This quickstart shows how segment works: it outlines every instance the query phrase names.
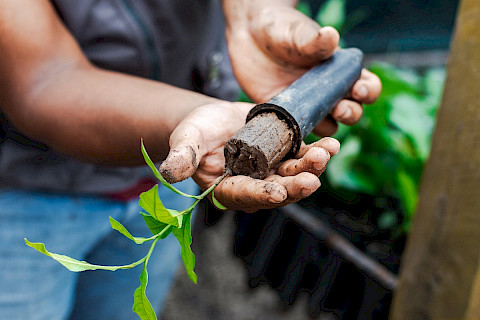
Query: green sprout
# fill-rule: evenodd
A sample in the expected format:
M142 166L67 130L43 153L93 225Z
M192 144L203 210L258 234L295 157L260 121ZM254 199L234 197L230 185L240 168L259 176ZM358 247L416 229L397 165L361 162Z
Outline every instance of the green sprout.
M132 309L143 320L157 320L155 312L145 293L148 280L147 264L158 240L163 239L172 233L180 244L182 259L189 278L192 282L197 283L197 276L194 271L195 263L195 256L191 249L192 238L191 233L191 219L193 211L197 204L211 192L214 204L221 209L227 209L214 198L213 189L224 179L226 175L222 176L209 188L199 195L189 195L175 188L164 179L147 153L142 140L141 149L145 161L155 176L165 187L182 196L195 199L194 204L182 211L166 208L158 196L158 184L139 196L139 205L147 212L139 212L152 234L150 237L135 237L119 222L110 217L111 227L138 245L151 242L150 248L146 256L130 264L118 266L104 266L91 264L85 261L80 261L67 256L49 252L43 243L33 243L24 238L25 243L29 246L59 262L70 271L79 272L90 270L102 270L115 271L119 269L131 269L143 263L143 267L140 276L140 286L134 291L134 303Z

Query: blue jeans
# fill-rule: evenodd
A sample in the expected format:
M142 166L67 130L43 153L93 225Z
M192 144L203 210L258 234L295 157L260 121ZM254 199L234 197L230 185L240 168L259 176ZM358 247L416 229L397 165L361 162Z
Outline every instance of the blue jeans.
M107 271L88 271L80 273L71 272L52 259L35 251L24 243L24 237L33 242L43 242L50 252L64 254L80 260L85 260L94 264L115 265L128 264L145 256L150 244L137 245L110 228L109 215L121 222L135 236L147 236L151 234L140 215L137 200L122 202L83 196L58 195L11 190L0 192L0 319L18 320L93 319L111 320L134 319L139 318L132 310L134 290L140 285L139 277L141 270L141 265L129 270ZM170 236L158 242L148 265L149 281L147 296L155 309L159 310L168 292L180 261L179 246L174 237ZM192 202L161 187L160 196L167 208L185 209ZM188 193L196 193L196 187L190 180L176 185L180 189Z

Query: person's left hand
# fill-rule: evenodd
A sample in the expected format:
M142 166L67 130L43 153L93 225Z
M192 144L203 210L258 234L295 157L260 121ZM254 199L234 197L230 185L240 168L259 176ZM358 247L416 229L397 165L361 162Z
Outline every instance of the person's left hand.
M293 5L296 1L244 0L224 0L224 5L227 21L227 39L230 56L235 75L244 92L256 103L265 102L285 88L315 65L327 59L338 49L339 35L335 29L330 27L321 27L315 22L295 9ZM381 83L377 76L364 69L361 76L352 89L350 95L340 102L328 117L317 126L314 132L320 136L331 135L337 130L336 120L348 125L358 122L363 112L362 103L373 103L379 96L381 89Z
M163 177L171 183L183 180L191 176L203 191L214 184L219 177L223 175L225 160L223 150L225 142L239 129L244 125L246 116L253 105L246 103L238 103L220 102L205 105L194 110L178 125L170 137L170 153L160 166L160 171ZM249 212L282 206L307 197L320 187L320 182L318 177L325 169L330 157L339 151L339 142L332 138L325 138L309 146L303 145L296 157L281 164L276 172L272 172L266 179L260 180L245 176L231 176L224 179L215 189L215 196L218 201L229 209Z

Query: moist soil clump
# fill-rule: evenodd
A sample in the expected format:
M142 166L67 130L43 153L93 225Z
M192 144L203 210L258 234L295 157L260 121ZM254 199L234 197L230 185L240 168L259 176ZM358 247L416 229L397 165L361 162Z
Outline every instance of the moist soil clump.
M226 143L225 148L226 170L231 172L234 175L246 175L254 178L261 179L265 178L271 170L275 168L282 159L288 154L292 147L294 134L292 130L285 121L280 119L274 112L269 112L257 115L253 118Z

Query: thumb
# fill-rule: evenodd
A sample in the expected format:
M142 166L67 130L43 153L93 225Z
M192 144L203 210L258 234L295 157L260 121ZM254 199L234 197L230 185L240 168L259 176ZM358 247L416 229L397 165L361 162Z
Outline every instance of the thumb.
M185 130L180 126L172 133L170 140L170 151L166 159L162 163L159 169L162 176L170 183L174 183L182 181L193 175L197 169L203 154L201 151L201 144L199 140L200 134L191 129Z
M339 40L339 34L333 27L321 27L314 21L293 8L278 6L279 5L260 9L256 18L252 20L251 33L260 47L268 54L270 54L280 60L299 67L310 67L330 57L338 46Z

